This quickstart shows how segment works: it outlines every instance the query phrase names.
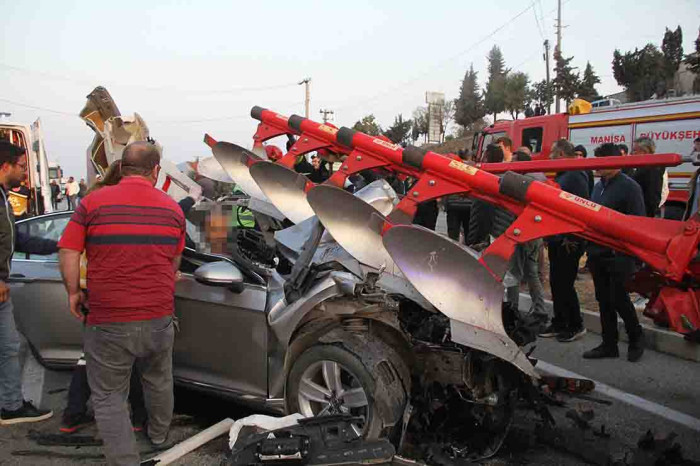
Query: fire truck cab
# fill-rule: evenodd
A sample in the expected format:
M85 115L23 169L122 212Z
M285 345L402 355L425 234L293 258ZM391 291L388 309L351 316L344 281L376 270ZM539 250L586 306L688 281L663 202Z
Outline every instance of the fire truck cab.
M553 142L560 138L566 138L575 145L584 145L589 157L593 156L594 149L602 143L626 144L631 151L634 138L649 136L656 144L656 153L678 153L685 156L693 151L693 141L700 136L700 96L692 96L601 107L575 114L564 113L527 118L520 120L499 120L478 133L473 142L473 149L479 161L486 146L502 136L508 136L513 142L515 147L529 146L535 159L548 158ZM670 193L665 205L665 217L678 218L682 213L688 198L687 185L695 169L689 163L668 169Z

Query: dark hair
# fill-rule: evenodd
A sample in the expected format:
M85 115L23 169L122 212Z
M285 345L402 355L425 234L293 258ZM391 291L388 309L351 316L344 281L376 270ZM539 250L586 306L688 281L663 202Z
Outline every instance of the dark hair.
M517 162L521 162L530 161L533 159L530 155L523 151L517 150L519 151L514 152L513 155L513 159Z
M121 158L121 175L124 176L134 175L139 176L147 176L152 173L155 168L160 162L160 153L157 147L151 143L143 141L138 141L130 144L125 148Z
M490 144L486 147L485 154L485 162L490 163L499 163L503 162L504 158L504 154L502 148L497 144Z
M694 140L695 143L700 142L700 137L699 137Z
M582 152L584 158L587 157L587 152L586 148L582 145L578 145L574 147L574 152Z
M13 144L8 141L0 140L0 167L6 163L13 165L17 164L20 157L25 154L26 150L19 146Z
M620 151L619 146L613 143L605 143L595 148L594 154L596 157L619 156L621 155Z
M100 189L106 186L112 186L117 184L121 181L122 177L121 168L121 161L119 160L113 162L108 168L105 172L103 177L101 180L97 181L88 189L87 194Z
M561 156L566 157L575 157L575 150L573 144L567 140L562 138L556 141L555 141L552 148L552 152L556 152L561 153Z
M498 144L502 144L512 150L513 146L513 142L510 138L506 136L503 136L496 139L495 143Z
M629 153L629 149L627 145L625 144L619 144L618 146L620 150L620 151L624 151L625 153Z

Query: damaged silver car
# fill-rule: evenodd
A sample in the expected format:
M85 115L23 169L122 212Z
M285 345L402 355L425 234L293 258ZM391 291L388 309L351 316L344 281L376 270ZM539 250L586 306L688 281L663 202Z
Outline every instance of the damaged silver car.
M225 248L213 252L206 237L207 221L222 203L203 204L188 221L189 240L181 265L182 278L176 284L175 313L179 321L174 353L174 373L177 383L226 395L273 412L299 412L306 416L351 414L355 431L369 437L388 436L400 444L412 435L425 439L424 445L446 444L452 458L474 458L494 454L508 431L516 401L531 393L537 375L531 363L504 328L501 314L503 287L479 267L469 267L463 254L455 250L454 261L430 262L430 245L413 235L403 238L399 227L385 244L404 244L402 249L426 259L425 268L445 268L447 280L433 282L435 274L421 275L420 268L409 271L416 258L392 259L374 230L398 202L398 196L386 180L376 180L354 194L321 185L300 198L297 181L271 163L258 163L249 170L246 161L261 157L232 144L220 142L213 145L214 155L231 178L250 192L252 198L234 201L233 207L253 210L257 228L230 227L225 236ZM15 256L12 267L13 295L18 326L46 368L65 367L75 363L82 349L81 326L70 314L55 257ZM18 222L18 227L35 236L57 239L71 214L59 213ZM464 313L460 306L478 306L478 312ZM473 284L467 290L454 281Z

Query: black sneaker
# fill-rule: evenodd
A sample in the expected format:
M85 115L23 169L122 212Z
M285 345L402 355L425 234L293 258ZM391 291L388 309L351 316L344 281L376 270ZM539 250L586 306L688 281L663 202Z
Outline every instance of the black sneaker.
M94 416L86 413L72 414L64 412L59 430L64 433L74 433L95 422Z
M628 347L628 351L627 355L628 361L632 362L636 362L640 360L644 352L644 335L640 334L636 339L632 340L631 337Z
M615 358L619 357L619 350L617 345L613 346L607 346L604 344L602 344L597 347L585 352L583 355L583 359L592 359L611 358Z
M22 407L16 410L12 411L4 409L0 410L0 425L9 425L23 423L43 421L52 417L53 413L51 410L41 409L36 408L31 402L24 401Z
M149 440L152 445L156 447L160 447L164 445L166 442L168 437L168 433L166 433L164 437L160 438L153 438L149 437Z
M587 332L586 328L579 328L581 329L570 331L566 331L559 333L556 337L557 341L562 342L571 342L583 337Z
M561 329L550 324L549 326L548 326L542 331L539 334L540 337L547 338L555 337L560 333L563 331Z

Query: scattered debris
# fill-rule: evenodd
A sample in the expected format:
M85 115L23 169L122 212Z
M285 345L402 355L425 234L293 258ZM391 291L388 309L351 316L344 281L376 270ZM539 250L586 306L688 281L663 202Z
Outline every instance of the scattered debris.
M632 457L628 462L626 457L624 461L617 464L624 465L645 466L668 465L683 465L685 466L700 465L700 462L696 462L684 459L682 453L681 445L675 441L677 434L672 432L666 436L655 436L650 430L642 436L638 442L638 448L632 453Z
M44 433L34 430L30 430L27 436L29 439L34 441L38 444L44 446L72 446L76 447L97 446L103 446L103 440L92 436L68 434L62 434Z
M349 415L335 415L304 419L299 419L297 424L271 431L260 432L258 427L249 425L242 428L235 441L231 455L231 464L238 465L290 464L329 465L390 462L395 454L394 446L386 439L370 440L362 439L352 427L359 420Z
M182 457L206 443L224 434L229 431L234 423L233 419L227 418L216 424L177 444L166 451L148 460L140 462L142 465L151 466L156 465L163 466L169 464Z

